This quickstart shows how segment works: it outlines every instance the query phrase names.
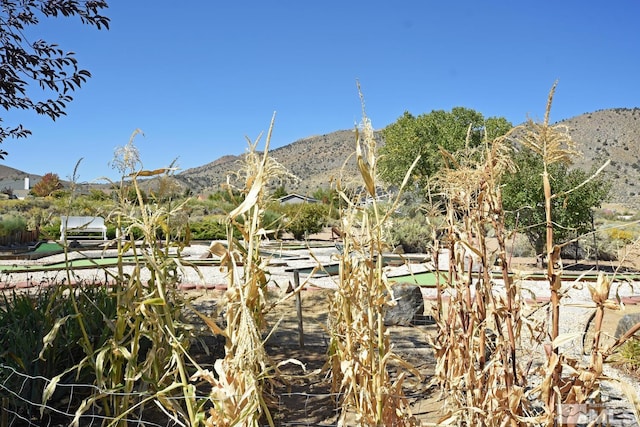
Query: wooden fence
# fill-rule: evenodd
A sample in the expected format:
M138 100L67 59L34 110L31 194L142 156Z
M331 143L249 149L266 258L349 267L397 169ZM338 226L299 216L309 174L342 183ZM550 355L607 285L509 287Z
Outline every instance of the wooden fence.
M0 236L0 246L6 246L4 247L24 245L35 242L39 240L40 232L38 228L35 230L29 230L16 232L10 235L6 236Z

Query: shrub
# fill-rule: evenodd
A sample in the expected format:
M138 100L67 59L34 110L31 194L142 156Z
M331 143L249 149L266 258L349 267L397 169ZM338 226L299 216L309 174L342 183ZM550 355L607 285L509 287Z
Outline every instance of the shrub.
M608 233L611 239L618 240L628 244L634 241L635 237L634 233L630 230L617 228L613 228L608 231Z
M517 257L531 257L536 255L533 247L529 241L524 235L520 234L516 234L509 242L507 245L507 249L509 250L511 255Z
M283 215L274 208L268 208L264 211L263 218L263 223L266 230L273 231L273 233L268 236L278 239L280 238L283 230Z
M190 224L191 236L192 240L213 240L226 239L226 225L217 219L210 218L195 222Z
M586 253L585 258L593 260L612 261L616 260L619 247L619 241L612 239L609 233L601 231L596 233L595 237L592 235L581 238L579 240L580 247L584 249Z
M638 371L640 368L640 342L637 338L633 338L623 344L619 349L617 353L618 358L620 363L628 369L632 371Z
M58 240L60 237L60 220L42 225L40 229L40 233L47 239L52 240Z
M389 236L387 241L393 246L401 245L405 253L429 253L433 235L433 226L429 224L423 215L418 215L420 216L395 218L392 225L388 230Z
M322 230L326 223L329 213L329 206L322 204L300 203L302 204L292 204L283 206L283 211L286 217L284 226L284 230L293 234L294 238L299 240L304 239L307 235L316 233Z
M26 231L27 227L26 221L23 217L15 215L7 215L0 218L0 237L4 237L9 236L17 232Z

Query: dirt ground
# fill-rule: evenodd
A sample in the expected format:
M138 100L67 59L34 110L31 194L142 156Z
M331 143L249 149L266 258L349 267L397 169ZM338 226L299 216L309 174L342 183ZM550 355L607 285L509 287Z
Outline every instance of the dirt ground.
M273 414L277 425L298 426L327 426L336 425L339 415L334 395L331 394L331 383L327 363L329 337L325 327L332 290L311 289L301 292L302 322L302 335L297 315L296 301L293 297L267 316L271 326L276 326L266 342L268 353L276 364L293 358L305 365L305 370L296 364L287 364L281 368L286 380L273 389ZM395 326L389 328L395 352L420 372L421 378L409 377L405 385L405 391L413 416L425 425L437 422L441 415L440 410L442 406L436 389L428 387L434 372L435 359L428 343L428 335L437 333L435 325L428 321L423 324L406 327ZM640 304L625 305L624 311L609 310L604 318L603 331L606 336L613 336L619 320L624 314L640 312ZM222 296L222 291L214 291L198 297L196 301L203 304L203 308ZM391 365L392 378L400 368ZM430 304L427 300L425 315L429 315Z

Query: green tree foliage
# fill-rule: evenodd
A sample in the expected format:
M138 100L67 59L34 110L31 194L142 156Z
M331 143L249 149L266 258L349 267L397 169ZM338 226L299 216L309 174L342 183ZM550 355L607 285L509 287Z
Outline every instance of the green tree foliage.
M287 195L288 194L286 189L284 185L280 185L282 186L278 186L273 193L272 196L274 199L278 199Z
M382 132L386 143L380 149L379 169L381 176L388 184L400 185L411 165L419 155L420 159L413 172L412 177L414 182L425 187L428 178L440 169L442 160L439 147L453 153L464 147L467 143L467 135L469 135L468 145L472 147L477 146L482 142L485 136L491 139L506 133L512 126L505 118L493 117L485 120L482 114L473 110L462 107L455 107L449 112L442 110L435 110L430 113L414 116L407 112L394 123L385 128Z
M45 197L51 195L58 190L62 189L63 187L58 175L53 173L48 173L43 176L41 180L35 184L31 191L32 194L39 197Z
M580 187L592 174L580 169L571 169L565 164L557 163L548 166L553 193L560 195L553 200L552 208L554 223L554 237L561 243L591 230L593 209L598 208L607 197L610 189L610 182L602 176L597 176ZM523 231L539 256L545 250L545 219L543 182L541 178L543 167L541 158L528 149L522 148L516 152L514 160L518 167L517 173L504 176L503 205L508 212L507 219L509 225Z
M66 105L73 100L69 93L80 87L91 76L88 70L80 69L73 53L62 50L59 46L36 37L35 41L29 41L25 35L29 27L38 25L42 18L78 16L82 23L101 29L109 27L109 19L101 15L101 11L108 7L107 2L100 0L68 0L64 1L34 0L15 1L1 0L0 5L0 89L0 106L6 111L14 109L34 111L38 114L47 116L54 120L65 114ZM0 143L8 137L25 137L32 132L19 125L0 126ZM33 91L28 91L29 86L38 86L44 94L40 97ZM0 160L8 153L0 150Z
M316 233L322 230L327 221L330 206L317 203L301 203L299 204L291 204L283 206L283 210L285 214L284 230L292 234L296 240L303 240L307 235Z

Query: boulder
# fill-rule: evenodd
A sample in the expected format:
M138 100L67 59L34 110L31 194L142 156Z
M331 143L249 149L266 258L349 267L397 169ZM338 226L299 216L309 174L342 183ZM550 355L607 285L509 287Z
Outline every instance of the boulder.
M622 317L618 322L615 332L615 339L619 338L625 333L633 326L640 321L640 313L630 313L632 314L627 314Z
M384 322L386 326L408 326L414 323L417 317L423 316L424 312L424 301L422 293L419 286L409 283L399 282L392 285L393 294L395 301L395 305L388 306L385 312Z

